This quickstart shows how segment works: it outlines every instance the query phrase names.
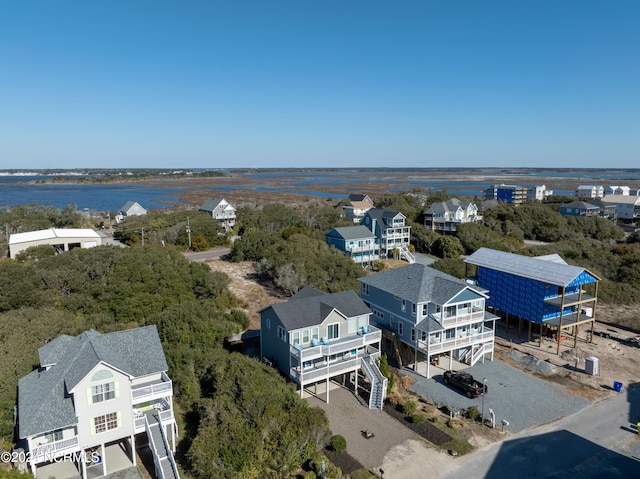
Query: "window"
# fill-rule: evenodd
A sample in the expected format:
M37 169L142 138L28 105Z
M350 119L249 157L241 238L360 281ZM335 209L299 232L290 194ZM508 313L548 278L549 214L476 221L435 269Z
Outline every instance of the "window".
M453 317L456 316L456 306L447 306L445 309L445 318Z
M412 328L411 331L411 341L415 341L415 329Z
M62 440L63 439L63 435L62 430L58 430L51 432L47 433L44 435L46 443L50 443Z
M313 362L309 360L303 363L303 368L305 369L309 369L313 367Z
M311 329L312 335L312 340L319 340L319 328L317 327L315 327Z
M412 303L412 315L414 316L416 315L417 305L414 303Z
M421 331L421 341L426 341L427 335L428 334L424 331Z
M365 295L369 295L369 285L365 283L362 283L362 293Z
M406 309L406 303L405 299L402 299L401 302L401 311L403 311L403 313Z
M309 343L310 341L310 331L309 329L305 329L302 333L302 343L305 344Z
M436 305L436 314L441 312L441 307L440 305Z
M297 331L290 334L291 338L291 344L300 344L300 333L301 332Z
M455 337L455 329L451 328L453 329L447 329L445 332L445 337L446 339L450 339Z
M106 401L115 398L115 386L114 382L110 382L104 384L96 385L91 387L92 403L96 403Z
M327 326L327 333L328 339L335 339L339 338L339 326L338 322L333 324Z
M399 336L403 336L403 325L402 321L399 321L398 324L398 334Z
M281 326L278 326L277 335L278 333L278 338L286 342L286 333L285 329Z
M428 306L427 304L423 304L422 307L422 316L426 316L428 313Z
M394 319L395 319L393 315L391 315L390 318L390 325L393 329L394 323Z
M93 419L94 423L95 433L101 433L110 430L118 428L118 419L116 413L110 413L105 415L97 417Z
M271 322L270 318L266 318L266 325L267 329L271 329Z

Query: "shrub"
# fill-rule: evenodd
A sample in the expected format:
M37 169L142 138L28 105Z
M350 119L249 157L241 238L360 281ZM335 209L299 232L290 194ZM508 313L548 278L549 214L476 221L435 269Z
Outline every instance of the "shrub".
M313 471L307 471L304 475L304 479L316 479L317 477L315 472Z
M330 448L335 451L338 452L342 452L346 450L347 446L346 439L341 435L335 435L331 437L330 442Z
M388 403L393 406L397 407L401 405L403 400L402 396L398 393L397 392L393 392L389 394L388 393L387 399Z
M480 416L480 412L477 406L470 406L467 411L467 415L470 419L474 421Z
M403 407L403 412L407 415L412 415L416 412L417 408L417 402L411 399L408 399L404 402Z
M422 413L416 413L412 415L411 419L412 423L416 424L420 424L426 421L426 415Z

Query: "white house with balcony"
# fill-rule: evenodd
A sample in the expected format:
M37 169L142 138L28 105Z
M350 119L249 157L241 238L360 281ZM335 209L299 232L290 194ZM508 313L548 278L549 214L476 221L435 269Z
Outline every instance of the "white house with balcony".
M379 247L374 234L361 224L357 226L335 228L325 234L325 241L329 246L333 246L355 262L359 264L366 264L380 259Z
M28 468L35 477L65 477L97 478L136 465L136 440L141 435L146 434L155 465L156 478L179 478L173 455L176 444L177 432L172 403L173 392L172 383L166 373L168 368L156 327L148 326L135 329L104 334L89 330L75 337L62 335L38 349L40 366L19 380L16 429L19 440L14 451L21 452L28 463L16 464L18 468Z
M380 354L381 331L369 324L370 310L353 290L327 294L306 286L287 301L271 305L259 311L261 323L261 356L264 361L276 367L300 386L301 398L306 387L320 383L326 383L326 402L329 402L329 381L336 378L353 383L354 391L358 393L358 375L362 370L370 385L368 400L370 409L382 409L386 394L387 380L380 371L378 363Z
M199 210L208 214L216 221L220 224L221 228L228 232L235 226L236 220L236 209L228 202L222 198L209 198L200 206Z
M579 185L576 191L576 197L597 198L601 198L605 195L605 190L603 185Z
M414 370L430 378L430 365L439 364L442 357L447 357L449 361L448 369L452 369L453 360L472 365L488 357L493 360L496 316L485 310L485 301L488 297L488 292L423 264L413 264L403 267L360 278L362 299L371 309L373 323L377 326L391 331L396 339L413 350Z
M464 202L456 198L452 198L444 202L434 202L424 213L424 226L428 229L442 233L453 233L457 231L457 226L462 223L472 223L482 221L482 216L478 214L478 208L473 202Z

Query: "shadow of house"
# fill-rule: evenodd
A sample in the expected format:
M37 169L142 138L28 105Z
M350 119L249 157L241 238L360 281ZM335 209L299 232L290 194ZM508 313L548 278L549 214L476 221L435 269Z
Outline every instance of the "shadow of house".
M629 417L628 419L631 424L637 425L640 421L640 381L635 383L629 384L626 390L627 398L629 405Z
M564 430L505 442L484 476L488 479L536 478L557 479L569 477L584 478L623 478L638 477L639 462L631 458L600 446L568 431Z

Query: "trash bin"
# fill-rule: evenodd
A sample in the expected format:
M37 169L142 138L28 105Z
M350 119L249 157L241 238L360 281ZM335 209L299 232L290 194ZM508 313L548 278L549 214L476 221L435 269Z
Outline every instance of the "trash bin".
M617 392L621 392L622 390L622 383L617 381L616 380L613 384L613 389Z
M597 376L599 373L599 361L597 357L591 356L592 357L587 357L585 360L585 370L586 374Z

